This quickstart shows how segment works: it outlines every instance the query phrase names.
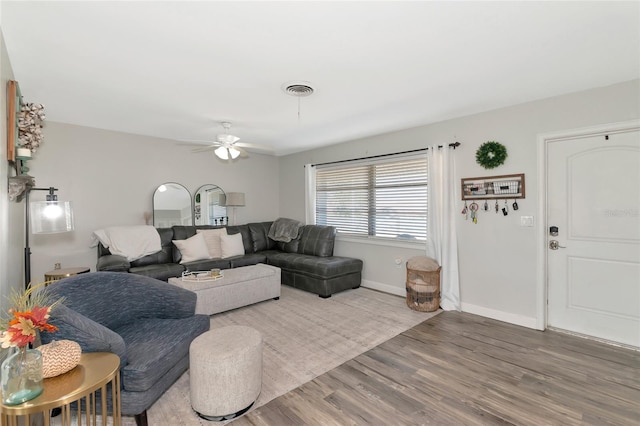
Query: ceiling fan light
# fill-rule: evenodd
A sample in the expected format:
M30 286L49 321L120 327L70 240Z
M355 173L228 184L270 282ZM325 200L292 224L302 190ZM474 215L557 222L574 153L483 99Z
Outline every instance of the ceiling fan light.
M229 159L229 153L226 148L221 146L214 151L215 155L219 157L220 159L227 160Z
M231 146L228 150L230 155L232 159L236 159L240 154L240 151L232 147Z

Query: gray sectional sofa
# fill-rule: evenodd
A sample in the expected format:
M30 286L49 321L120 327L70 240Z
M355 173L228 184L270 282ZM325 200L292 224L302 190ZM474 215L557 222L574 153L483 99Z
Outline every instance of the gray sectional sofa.
M184 240L196 235L196 229L212 229L221 227L209 226L174 226L170 228L158 228L162 247L161 251L130 262L120 256L112 255L107 248L99 244L96 271L128 272L147 276L166 281L170 278L180 276L185 270L196 271L210 270L214 268L227 269L263 263L279 267L282 274L282 283L297 288L317 294L325 299L338 291L360 287L363 263L361 259L333 256L333 252L336 233L335 228L330 226L308 225L303 226L298 238L286 243L274 241L268 235L272 222L262 222L226 227L228 235L241 233L245 254L226 258L202 260L181 264L181 252L171 240Z

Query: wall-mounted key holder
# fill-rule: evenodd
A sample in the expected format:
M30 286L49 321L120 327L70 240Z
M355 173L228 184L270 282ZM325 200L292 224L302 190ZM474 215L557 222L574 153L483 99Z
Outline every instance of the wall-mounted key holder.
M515 174L513 175L508 175L481 177L467 178L461 179L461 192L463 200L509 199L513 199L515 204L513 207L515 211L518 208L515 199L525 198L525 174Z

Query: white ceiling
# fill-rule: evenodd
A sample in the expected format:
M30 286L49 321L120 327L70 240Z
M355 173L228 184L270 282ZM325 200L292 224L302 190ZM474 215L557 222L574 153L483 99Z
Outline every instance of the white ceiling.
M26 101L46 104L47 120L172 139L212 139L223 130L219 122L232 121L232 131L241 141L272 146L277 156L547 97L640 78L640 2L618 2L372 2L276 2L152 1L1 2L1 24L14 73ZM316 90L312 96L300 99L286 95L281 88L284 83L303 80Z

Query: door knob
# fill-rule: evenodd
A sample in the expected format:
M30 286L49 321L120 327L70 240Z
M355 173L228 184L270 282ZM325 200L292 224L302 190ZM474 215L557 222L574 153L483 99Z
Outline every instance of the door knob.
M561 246L557 240L550 240L549 243L549 248L552 250L557 250L560 248L566 248L565 246Z

